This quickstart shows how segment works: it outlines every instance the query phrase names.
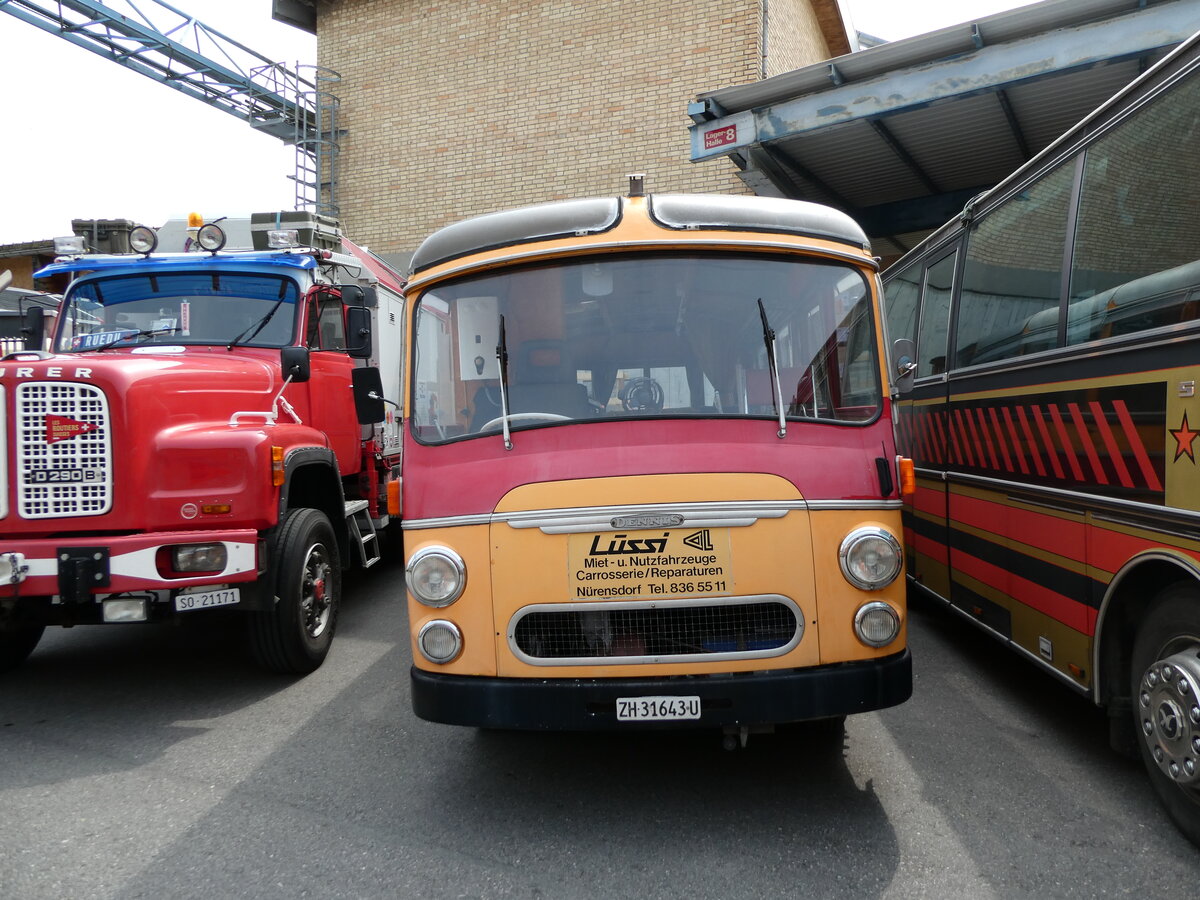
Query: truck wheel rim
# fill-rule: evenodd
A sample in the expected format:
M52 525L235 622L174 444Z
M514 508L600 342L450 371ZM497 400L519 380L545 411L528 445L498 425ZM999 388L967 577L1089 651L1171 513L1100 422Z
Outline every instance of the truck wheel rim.
M1200 799L1194 792L1200 785L1200 643L1191 642L1187 648L1163 657L1150 664L1140 680L1138 695L1135 699L1140 731L1152 758L1164 774L1174 782L1192 792L1195 799Z
M306 634L311 640L320 637L327 628L331 617L333 601L330 588L331 565L326 548L320 543L309 548L305 560L301 599L301 610Z

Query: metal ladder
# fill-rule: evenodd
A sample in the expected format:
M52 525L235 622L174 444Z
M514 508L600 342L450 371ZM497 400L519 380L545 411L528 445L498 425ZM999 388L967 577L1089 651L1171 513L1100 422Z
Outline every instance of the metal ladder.
M369 504L367 500L345 501L345 515L350 536L358 544L359 556L362 567L367 568L373 565L381 559L380 547L377 533L369 511Z

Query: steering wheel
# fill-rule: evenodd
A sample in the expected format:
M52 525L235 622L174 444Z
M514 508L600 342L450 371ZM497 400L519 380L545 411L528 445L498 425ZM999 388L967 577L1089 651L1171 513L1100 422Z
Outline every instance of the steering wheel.
M570 420L570 416L546 412L526 412L522 413L510 413L507 417L510 424L526 422L543 421L561 421ZM487 431L494 426L498 426L502 424L506 417L502 415L492 419L485 423L479 428L479 432Z
M631 380L625 383L618 395L624 410L634 412L654 412L659 411L663 408L664 400L664 392L659 383L652 378L643 376Z

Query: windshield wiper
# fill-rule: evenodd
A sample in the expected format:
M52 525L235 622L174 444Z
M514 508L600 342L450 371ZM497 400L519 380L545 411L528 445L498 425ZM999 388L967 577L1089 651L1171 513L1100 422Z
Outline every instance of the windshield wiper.
M122 332L112 335L112 339L97 346L82 348L81 349L98 352L128 340L135 339L142 339L179 332L181 329L177 327L164 328Z
M499 371L502 429L505 450L511 450L513 446L510 433L508 407L508 356L504 316L502 314L499 319L499 326L498 343L496 348Z
M227 350L231 350L240 343L243 339L248 342L254 339L257 335L268 323L283 302L283 298L279 298L274 305L258 322L254 323L248 327L240 334L233 339L227 346Z
M760 297L757 302L762 325L764 343L766 350L772 385L774 402L778 414L779 424L778 437L782 439L786 436L786 418L782 400L782 390L776 361L775 348L776 334L769 324L763 301Z

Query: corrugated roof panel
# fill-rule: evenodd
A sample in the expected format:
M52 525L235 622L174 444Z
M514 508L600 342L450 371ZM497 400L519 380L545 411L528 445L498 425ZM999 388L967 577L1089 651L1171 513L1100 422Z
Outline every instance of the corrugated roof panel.
M991 184L1025 162L998 97L994 92L932 106L887 118L882 122L885 126L941 191L957 190Z
M1008 91L1008 97L1032 151L1036 154L1134 80L1143 71L1137 61L1124 61L1014 87Z
M856 122L843 127L771 143L772 150L779 156L796 161L853 205L861 206L914 196L923 192L921 181L909 170L897 165L895 154L868 123Z

